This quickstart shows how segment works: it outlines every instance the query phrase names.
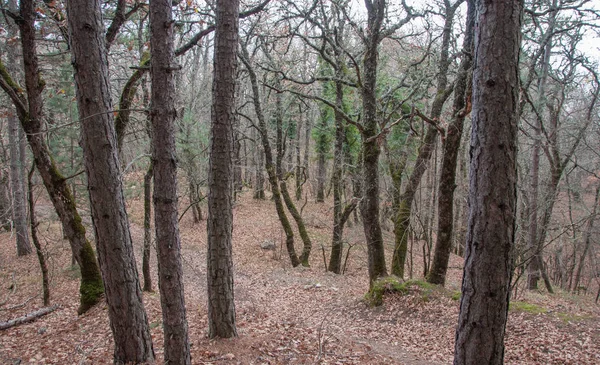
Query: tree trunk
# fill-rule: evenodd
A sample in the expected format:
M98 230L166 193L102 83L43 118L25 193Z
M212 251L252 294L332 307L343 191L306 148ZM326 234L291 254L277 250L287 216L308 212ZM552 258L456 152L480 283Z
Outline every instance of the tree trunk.
M377 278L387 276L383 239L379 216L379 162L380 148L377 140L378 128L376 97L376 91L378 60L378 47L382 39L381 31L386 9L386 1L367 1L368 25L366 30L365 51L363 58L363 84L361 88L363 115L364 120L363 125L364 129L362 146L363 160L363 197L360 207L368 252L368 267L370 283L371 285Z
M301 105L299 107L300 117L296 132L295 155L295 198L298 202L302 197L302 186L304 182L304 169L302 165L301 156L301 135L303 127L304 121L306 117L302 111Z
M472 131L470 151L471 158L470 173L470 208L459 320L456 335L454 364L480 364L501 365L504 359L504 338L510 295L510 285L514 264L513 259L516 222L517 147L518 119L517 114L519 85L518 68L521 35L520 28L524 3L518 0L499 2L487 0L479 0L477 4L474 57Z
M342 116L337 109L334 113L335 127L335 132L334 155L332 170L333 204L333 228L331 252L328 270L337 274L341 273L342 265L343 243L342 206L342 189L343 169L345 130L344 121ZM344 98L343 85L339 82L335 82L336 96L336 107L341 110L343 106L343 96ZM343 76L340 71L337 71L337 77ZM339 55L336 55L339 60Z
M469 107L471 95L470 75L472 63L473 37L475 5L473 0L469 0L467 14L465 38L463 42L463 57L457 77L454 93L454 100L452 121L446 131L446 137L443 143L443 151L438 194L438 225L437 236L432 265L427 278L428 282L435 284L445 285L445 281L449 258L452 248L452 243L454 220L454 191L456 187L456 170L465 117L469 112Z
M73 197L64 177L60 173L50 155L44 138L45 134L42 129L42 93L45 82L41 79L36 52L35 40L36 36L34 3L29 1L22 1L20 6L22 21L19 25L21 37L24 65L24 69L27 98L23 94L21 89L12 79L0 60L0 70L2 74L1 86L10 97L17 108L17 114L27 137L37 168L56 211L61 221L64 233L69 240L73 254L79 265L81 273L80 296L80 305L78 313L82 314L98 302L103 291L102 281L99 268L92 247L85 235L86 231L82 223Z
M212 124L209 178L208 218L207 222L208 240L207 264L209 337L229 338L237 336L235 316L233 268L231 234L232 236L232 210L233 168L232 164L234 109L235 105L235 92L237 61L239 0L217 0L216 9L216 21L214 67L212 111L211 116Z
M328 129L326 114L322 112L321 113L320 123L318 127L320 129L318 134L316 143L317 161L317 173L316 180L317 178L316 201L319 202L324 202L325 196L325 187L327 171L326 170L326 155L329 147L328 144L329 142L327 138L327 127Z
M108 65L103 29L101 4L98 0L82 2L69 1L67 5L70 34L70 43L81 129L81 143L88 180L88 189L100 265L103 275L109 318L115 344L114 353L114 362L118 364L131 362L136 363L150 362L154 360L154 353L146 313L144 309L123 194L121 174L108 80Z
M35 200L33 196L33 188L32 177L35 170L35 164L33 164L28 175L28 198L30 217L30 224L32 240L36 251L42 275L42 282L43 302L44 306L49 306L50 302L50 293L49 282L48 267L46 258L37 235L37 225L38 225L35 214Z
M276 166L273 160L272 150L270 145L266 123L261 104L256 73L250 63L250 59L246 45L242 45L242 55L241 59L246 67L248 72L252 88L254 109L258 120L258 129L263 147L265 159L265 166L270 184L272 189L273 199L275 203L277 214L286 236L286 248L293 267L300 265L300 261L296 253L294 245L294 235L282 201Z
M172 1L150 1L150 42L152 58L150 73L151 77L151 110L150 115L152 126L152 160L154 179L154 187L153 196L158 265L158 283L160 294L164 336L164 363L191 364L190 349L186 316L181 255L181 245L178 222L177 167L175 131L175 121L177 114L175 107L175 98L176 94L174 72L176 68L174 57Z
M579 286L584 267L586 257L589 250L592 242L593 228L594 223L598 209L600 194L600 185L596 189L594 205L592 209L592 212L587 223L586 228L584 235L584 249L579 259L575 275L573 286L573 290L576 290Z
M151 243L152 241L151 225L152 205L152 188L153 166L151 162L144 177L144 236L142 265L143 281L143 291L149 292L153 292L152 279L150 268Z
M24 161L24 156L21 156L19 137L19 126L15 116L11 114L8 117L8 123L10 150L10 175L12 192L13 208L13 222L16 234L16 244L18 257L28 255L32 252L31 244L29 238L27 219L26 195L24 189L24 184L21 165Z
M392 261L392 274L402 278L404 275L404 269L407 253L407 243L408 231L414 198L423 175L427 168L433 152L438 132L437 126L429 125L423 142L420 148L415 165L404 192L396 209L396 216L394 220L395 245ZM445 2L446 6L445 11L445 22L440 53L440 59L438 64L439 72L437 78L436 95L432 104L429 118L435 122L439 119L442 113L443 107L450 94L451 90L448 86L448 71L450 63L449 52L453 21L456 10L463 0L458 0L452 6L449 2Z

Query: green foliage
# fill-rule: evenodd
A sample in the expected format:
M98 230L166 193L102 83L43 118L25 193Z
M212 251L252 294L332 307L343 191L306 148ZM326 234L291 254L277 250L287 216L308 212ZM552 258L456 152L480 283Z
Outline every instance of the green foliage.
M546 308L539 306L535 304L517 301L513 301L515 302L511 302L509 306L510 310L530 313L531 314L541 314L549 312Z
M365 295L365 302L372 307L382 305L384 296L391 293L397 293L401 295L405 295L409 293L411 287L417 287L423 289L421 294L423 301L428 302L431 294L438 287L423 280L413 279L404 281L396 276L392 276L381 278L377 280L373 283L371 288Z
M455 301L461 300L460 299L462 295L463 294L459 291L454 291L451 296L451 299Z

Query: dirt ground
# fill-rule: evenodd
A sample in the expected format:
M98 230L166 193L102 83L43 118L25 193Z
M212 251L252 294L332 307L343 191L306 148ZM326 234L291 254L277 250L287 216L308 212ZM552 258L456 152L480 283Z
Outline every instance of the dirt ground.
M448 364L452 362L455 326L457 322L462 260L458 257L452 257L447 289L425 289L414 285L408 295L389 295L380 308L369 308L362 299L368 287L365 248L361 226L354 225L346 229L346 241L353 246L347 261L345 275L325 273L322 246L327 256L331 237L331 205L308 203L303 211L313 242L310 268L292 268L282 245L284 237L271 201L254 201L248 192L239 198L234 211L234 238L235 292L238 339L212 340L207 339L206 294L206 227L204 222L194 225L188 212L181 223L187 313L193 364ZM50 263L52 303L60 306L57 310L35 321L0 332L0 364L103 364L112 362L112 341L105 304L100 304L84 315L77 317L79 272L71 266L70 247L61 235L50 206L39 203L40 236ZM600 309L591 296L575 296L564 294L519 293L509 315L506 338L506 364L600 364ZM0 322L9 320L41 308L41 278L36 256L17 258L14 240L10 233L0 233ZM159 295L155 293L144 293L157 359L161 363L163 346ZM141 260L143 203L138 199L129 201L132 235L136 249L136 259ZM414 254L412 271L415 278L422 276L422 257ZM261 242L275 242L276 251L261 250ZM154 285L157 289L155 259L153 255ZM385 236L389 247L393 237L389 231Z

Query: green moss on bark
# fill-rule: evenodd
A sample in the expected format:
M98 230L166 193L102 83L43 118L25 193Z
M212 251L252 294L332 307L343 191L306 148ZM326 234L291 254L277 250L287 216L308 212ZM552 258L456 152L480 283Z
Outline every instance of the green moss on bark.
M94 252L88 240L80 252L81 260L81 275L82 275L80 287L80 306L78 310L78 314L82 314L99 302L104 291L103 283L98 268Z

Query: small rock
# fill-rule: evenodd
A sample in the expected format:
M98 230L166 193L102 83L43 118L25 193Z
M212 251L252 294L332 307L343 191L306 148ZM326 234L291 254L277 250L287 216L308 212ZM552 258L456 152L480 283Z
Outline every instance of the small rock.
M270 240L264 240L260 245L261 249L266 250L270 250L274 251L276 247L274 242Z

